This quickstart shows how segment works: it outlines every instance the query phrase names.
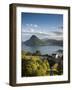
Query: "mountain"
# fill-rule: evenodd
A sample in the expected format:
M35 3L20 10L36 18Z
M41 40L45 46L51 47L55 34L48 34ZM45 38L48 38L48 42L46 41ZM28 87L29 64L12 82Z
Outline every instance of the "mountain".
M42 40L37 37L38 36L32 35L30 39L24 42L21 42L24 44L28 46L41 46L41 45L45 46L50 45L63 46L63 40L59 40L49 39L42 39Z
M54 45L59 46L63 46L63 40L59 40L49 39L44 41L48 43L48 45Z
M63 53L63 50L60 49L55 52L59 53Z
M44 42L37 37L38 36L32 35L30 39L24 42L25 45L30 46L35 46L44 45Z

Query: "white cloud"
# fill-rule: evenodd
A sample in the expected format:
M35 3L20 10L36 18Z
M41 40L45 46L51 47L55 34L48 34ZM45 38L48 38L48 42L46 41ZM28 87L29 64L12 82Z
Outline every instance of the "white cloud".
M34 24L30 24L31 28L33 25Z
M46 38L46 37L50 39L54 39L61 40L63 39L63 32L62 34L63 30L59 30L55 32L56 31L49 30L48 29L46 33L46 30L41 29L39 25L35 24L26 24L26 27L22 29L22 33L26 35L34 35L32 34L40 36L44 38Z
M27 27L32 27L34 25L32 24L26 24Z
M36 24L26 24L27 27L33 27L37 28L39 26Z
M32 28L30 28L30 32L34 32L35 30Z
M39 26L35 24L34 27L37 28Z
M29 24L26 24L26 26L29 26Z

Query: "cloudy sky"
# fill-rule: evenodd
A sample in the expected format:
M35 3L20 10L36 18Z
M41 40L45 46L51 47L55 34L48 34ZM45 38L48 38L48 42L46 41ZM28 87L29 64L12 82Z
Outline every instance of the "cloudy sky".
M63 15L57 14L44 14L30 13L26 13L22 12L21 15L21 27L22 41L28 40L32 35L35 35L41 39L47 38L50 39L62 40L63 38Z

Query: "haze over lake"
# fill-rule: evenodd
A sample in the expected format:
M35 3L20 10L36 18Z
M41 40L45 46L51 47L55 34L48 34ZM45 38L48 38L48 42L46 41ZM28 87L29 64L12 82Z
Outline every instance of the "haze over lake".
M56 52L54 51L63 50L63 47L61 46L54 46L56 45L52 46L34 46L30 47L25 45L26 44L22 44L22 49L23 51L27 51L33 53L35 53L38 49L40 51L42 55L47 54L52 54Z

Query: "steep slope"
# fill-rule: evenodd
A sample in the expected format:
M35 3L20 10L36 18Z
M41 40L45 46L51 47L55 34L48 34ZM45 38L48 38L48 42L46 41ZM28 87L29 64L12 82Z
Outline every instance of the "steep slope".
M30 39L24 42L25 45L30 46L34 46L43 45L45 43L37 37L38 36L32 35Z

